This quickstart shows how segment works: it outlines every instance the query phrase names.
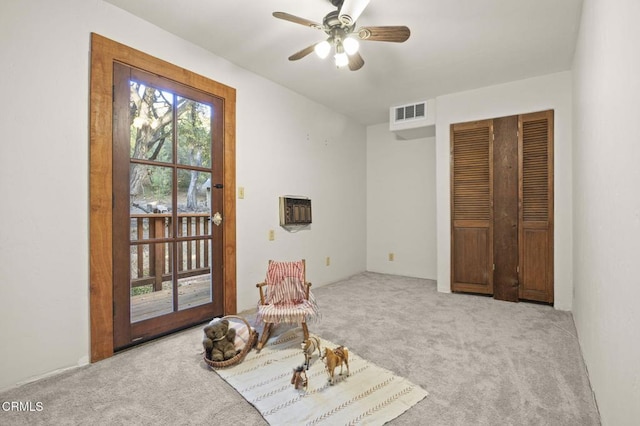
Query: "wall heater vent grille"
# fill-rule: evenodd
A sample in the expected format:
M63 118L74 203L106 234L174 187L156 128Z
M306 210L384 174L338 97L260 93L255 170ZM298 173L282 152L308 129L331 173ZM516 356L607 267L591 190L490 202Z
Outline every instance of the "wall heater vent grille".
M424 119L426 116L426 102L421 102L416 104L412 104L395 107L395 122L404 122L408 120L420 119Z

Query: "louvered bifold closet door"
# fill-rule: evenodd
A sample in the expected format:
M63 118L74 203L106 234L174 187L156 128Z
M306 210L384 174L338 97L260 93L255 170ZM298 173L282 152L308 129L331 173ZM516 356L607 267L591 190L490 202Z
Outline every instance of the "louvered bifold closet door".
M553 303L553 135L553 110L522 115L519 124L519 196L520 200L519 223L520 279L519 298L529 300Z
M493 126L491 120L451 125L451 218L452 228L451 273L452 291L460 291L489 294L493 294L493 276L492 272L493 256L493 237L492 182L493 178L492 149Z

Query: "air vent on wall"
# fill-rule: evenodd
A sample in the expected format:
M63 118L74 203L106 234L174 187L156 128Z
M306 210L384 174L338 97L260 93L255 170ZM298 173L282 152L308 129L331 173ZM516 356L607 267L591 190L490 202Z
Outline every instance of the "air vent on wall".
M417 119L425 118L426 110L426 102L419 103L395 107L396 114L395 115L395 122Z
M410 139L430 137L435 136L435 99L390 107L390 130L395 133L398 139Z

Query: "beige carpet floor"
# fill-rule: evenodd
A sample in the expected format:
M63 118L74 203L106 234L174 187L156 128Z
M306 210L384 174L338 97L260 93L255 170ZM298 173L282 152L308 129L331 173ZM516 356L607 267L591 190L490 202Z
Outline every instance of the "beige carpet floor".
M482 296L437 293L434 281L363 272L344 281L313 289L323 314L321 321L310 326L313 333L333 342L343 342L361 357L428 390L429 396L389 423L395 425L599 425L600 421L581 354L571 313L536 304L499 302ZM190 329L134 348L103 361L0 393L0 401L40 402L43 410L31 412L0 412L0 425L199 425L203 424L266 425L265 421L256 410L202 361L201 346L202 326Z

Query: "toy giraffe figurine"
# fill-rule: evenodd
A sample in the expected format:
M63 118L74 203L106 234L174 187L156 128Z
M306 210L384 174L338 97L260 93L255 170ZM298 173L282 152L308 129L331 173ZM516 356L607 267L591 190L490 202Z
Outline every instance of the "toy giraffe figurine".
M293 384L295 389L298 390L301 388L307 389L308 385L308 379L305 370L304 365L296 367L293 371L293 375L291 380L291 384Z

